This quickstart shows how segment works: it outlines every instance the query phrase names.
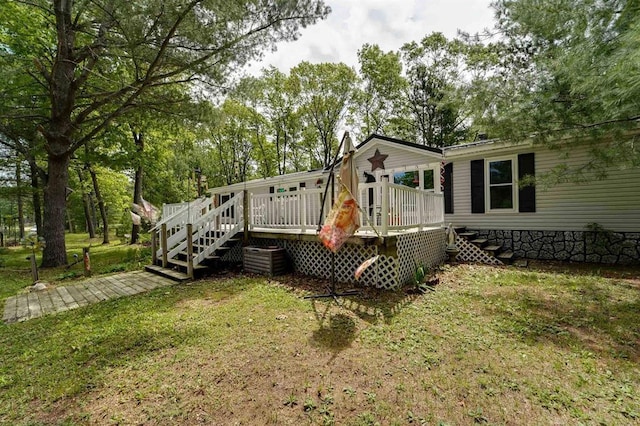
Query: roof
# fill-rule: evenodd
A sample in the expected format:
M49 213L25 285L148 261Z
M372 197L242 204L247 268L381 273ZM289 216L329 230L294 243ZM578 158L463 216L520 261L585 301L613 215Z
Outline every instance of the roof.
M399 139L385 136L374 133L369 136L359 145L355 148L359 149L363 147L371 141L371 140L378 139L389 142L395 143L409 147L414 148L425 150L433 153L442 154L442 149L413 143L409 142Z
M422 150L434 154L442 155L442 149L413 143L403 140L382 135L374 133L372 133L361 143L355 147L356 151L360 151L366 145L373 140L378 140L391 143L400 145L414 149ZM339 166L342 162L343 156L338 156L334 164L326 167L325 170L329 170L333 167Z

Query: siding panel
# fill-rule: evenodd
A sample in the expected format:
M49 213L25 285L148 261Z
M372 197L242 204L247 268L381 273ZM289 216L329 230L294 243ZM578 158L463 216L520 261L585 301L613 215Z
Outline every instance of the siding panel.
M585 183L563 183L548 187L541 185L536 186L536 213L499 213L471 214L471 193L466 189L470 187L470 161L479 158L447 158L454 163L454 199L455 213L444 216L446 221L462 226L490 229L535 230L555 230L584 231L587 224L596 223L611 231L630 232L640 232L640 169L620 170L612 170L606 180L595 180ZM588 158L586 150L573 149L570 158L559 158L559 153L538 147L534 148L529 147L518 150L504 150L513 153L535 152L535 168L537 176L550 171L556 166L565 162L572 167L581 164Z

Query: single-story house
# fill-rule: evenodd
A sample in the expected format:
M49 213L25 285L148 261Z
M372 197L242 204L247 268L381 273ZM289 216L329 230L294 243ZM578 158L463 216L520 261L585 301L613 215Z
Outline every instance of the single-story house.
M528 142L516 144L495 140L489 140L444 148L445 172L445 222L463 226L481 237L502 246L521 258L616 264L640 264L640 168L610 169L606 177L599 179L594 176L580 182L571 179L558 183L523 186L532 177L540 178L551 173L560 166L579 167L590 161L588 144L573 143L561 149L553 149Z
M417 265L434 266L444 262L446 242L445 225L466 229L465 236L474 235L479 247L459 237L461 260L500 262L495 256L501 248L512 257L627 264L640 262L640 169L612 170L606 178L582 183L566 182L550 186L526 185L561 164L577 165L587 159L587 148L574 147L567 156L559 157L558 152L529 142L518 144L487 140L439 149L373 134L357 146L353 158L360 181L357 194L362 226L334 257L319 241L317 233L331 205L327 184L333 168L259 179L211 189L209 196L185 204L165 206L163 218L153 230L155 268L184 268L189 277L210 260L242 260L244 245L284 248L293 269L302 273L349 282L354 281L354 270L365 260L379 254L379 260L360 278L364 284L393 289L412 280Z

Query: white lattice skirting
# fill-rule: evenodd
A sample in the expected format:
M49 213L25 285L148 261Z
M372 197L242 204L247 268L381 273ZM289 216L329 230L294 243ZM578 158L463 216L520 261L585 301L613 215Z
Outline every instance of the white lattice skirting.
M356 283L354 276L355 270L361 263L379 253L377 246L362 246L345 244L335 256L335 273L336 281L346 283L353 283L385 289L394 289L412 280L416 266L422 265L433 267L442 263L446 257L444 252L445 244L445 231L441 229L425 231L405 234L397 237L397 256L381 255L377 261L365 271ZM331 279L331 252L324 247L319 241L306 241L267 239L250 239L250 245L259 247L276 246L285 248L295 271L308 275Z
M504 263L495 257L491 256L481 249L458 235L456 238L456 244L460 250L460 252L457 257L458 261L472 262L493 265L504 265Z

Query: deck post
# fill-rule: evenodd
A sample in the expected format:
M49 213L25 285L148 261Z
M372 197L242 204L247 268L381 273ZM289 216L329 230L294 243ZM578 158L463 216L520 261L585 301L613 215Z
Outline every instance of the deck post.
M300 188L300 192L298 193L299 203L299 222L301 226L301 231L304 232L306 231L306 203L308 198L305 193L305 188Z
M383 176L381 180L382 195L381 206L381 232L383 236L388 236L389 216L389 176Z
M243 192L243 209L244 231L243 238L245 245L248 243L249 238L250 216L249 212L250 202L250 196L248 190L245 189Z
M157 258L158 240L157 229L153 229L151 235L152 255L152 264L155 265L157 264Z
M168 265L168 249L167 244L168 246L167 229L167 225L168 224L164 223L161 226L161 235L162 257L162 267L167 269Z
M423 225L425 221L423 217L423 210L425 199L425 195L419 192L416 195L417 212L418 218L418 227L419 231L422 231L423 227Z
M194 277L193 252L193 226L190 222L186 226L187 236L186 234L187 240L186 239L187 246L187 274L192 280Z

